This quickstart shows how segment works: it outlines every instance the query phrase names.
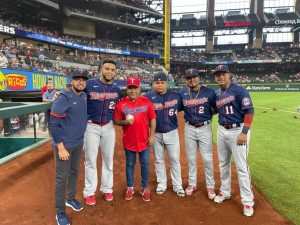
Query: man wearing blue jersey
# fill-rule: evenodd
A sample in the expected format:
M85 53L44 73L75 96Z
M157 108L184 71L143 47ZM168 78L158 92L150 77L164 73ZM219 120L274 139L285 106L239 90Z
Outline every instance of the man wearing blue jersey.
M102 67L100 70L100 77L88 80L86 89L84 90L87 94L87 104L88 122L84 140L85 148L85 185L83 193L84 197L86 200L86 204L91 205L95 205L96 203L95 194L98 182L97 165L98 148L101 147L102 161L102 170L100 191L102 192L104 201L113 201L113 161L115 142L115 129L112 120L116 102L121 98L121 89L112 82L116 75L116 63L114 60L107 58L102 61Z
M77 179L79 170L80 161L83 145L84 134L87 123L87 97L83 90L86 86L86 80L88 79L85 75L78 72L74 72L71 78L71 82L72 88L69 90L63 90L53 103L50 115L50 128L53 136L52 143L55 158L56 174L55 195L56 219L58 225L66 225L70 224L69 220L65 212L65 206L71 207L75 211L81 211L84 207L75 199Z
M200 151L204 164L205 170L206 186L209 200L213 200L216 195L214 190L215 186L213 163L212 133L212 116L215 110L216 112L215 101L215 94L213 90L201 85L197 69L192 68L185 71L185 75L187 87L180 90L180 94L183 102L184 107L185 129L185 143L189 172L189 184L185 191L187 195L191 195L197 190L197 157L198 147L200 147Z
M216 82L219 84L220 88L216 92L216 104L219 114L219 124L217 134L217 144L219 163L221 182L220 194L215 197L214 202L221 203L225 200L230 198L231 192L231 155L234 158L237 169L240 192L243 206L244 206L243 211L245 216L252 216L254 212L253 207L254 203L253 199L254 197L251 188L251 179L247 160L247 156L249 151L250 129L253 118L254 111L252 101L248 92L245 88L232 82L228 66L224 65L220 65L216 67L214 74Z
M159 72L154 75L153 83L154 91L150 92L145 95L153 104L156 112L157 123L153 147L155 159L155 168L158 185L155 192L159 195L163 194L167 188L167 177L164 156L166 151L169 159L173 190L179 197L184 197L185 193L182 187L181 169L180 162L180 148L178 132L178 124L177 113L182 110L182 103L180 94L172 90L167 90L167 75L163 72Z

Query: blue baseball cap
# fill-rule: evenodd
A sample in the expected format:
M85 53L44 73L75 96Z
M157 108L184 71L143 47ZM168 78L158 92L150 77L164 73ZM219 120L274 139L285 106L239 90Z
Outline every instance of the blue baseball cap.
M229 69L227 65L219 65L215 68L214 75L218 73L219 72L224 72L229 73Z
M166 73L162 72L156 72L158 73L154 73L154 77L153 81L155 82L156 81L167 81L167 77Z
M186 69L184 77L186 78L190 77L194 77L199 76L199 74L198 70L194 68L191 68L187 70Z

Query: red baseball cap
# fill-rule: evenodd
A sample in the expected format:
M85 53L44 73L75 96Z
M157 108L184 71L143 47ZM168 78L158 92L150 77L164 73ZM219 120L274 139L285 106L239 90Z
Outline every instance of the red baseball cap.
M140 80L136 77L128 77L127 80L126 85L127 83L127 87L132 86L139 87L140 85Z

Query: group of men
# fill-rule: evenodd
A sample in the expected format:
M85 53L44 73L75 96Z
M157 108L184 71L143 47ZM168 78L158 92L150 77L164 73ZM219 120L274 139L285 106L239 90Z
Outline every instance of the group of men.
M100 145L102 157L102 165L100 190L105 201L113 201L113 160L115 144L115 131L114 124L123 127L123 143L126 161L126 176L127 186L124 198L130 201L134 196L134 169L136 161L136 155L139 155L141 170L141 184L140 193L144 201L150 201L150 191L148 187L150 154L150 147L154 152L156 177L157 181L156 194L161 195L167 190L167 179L165 161L165 151L168 155L173 191L179 196L192 195L197 189L197 153L199 148L204 163L206 183L208 198L219 204L230 198L231 188L231 155L236 162L244 215L253 216L253 194L251 188L251 181L247 163L247 155L249 150L250 128L253 116L253 107L250 96L246 89L232 82L228 67L223 65L218 66L214 73L215 79L220 87L216 92L202 85L196 69L185 70L186 87L177 92L167 88L167 75L163 72L154 73L153 90L142 97L140 88L141 82L137 77L129 77L126 82L127 90L127 97L121 98L121 89L113 83L116 72L116 62L111 59L104 59L97 78L88 80L84 74L73 74L71 81L72 87L68 90L62 91L53 104L51 111L50 127L53 135L53 147L56 165L56 218L59 225L70 223L65 211L65 205L76 211L80 211L84 208L81 203L75 199L76 185L81 153L84 145L85 165L85 183L83 194L86 204L95 206L98 181L97 164L97 157ZM180 162L180 150L177 113L184 110L185 128L185 146L188 162L189 175L187 188L183 189ZM220 194L216 195L213 162L212 131L212 116L219 113L219 123L217 137L219 165L221 180Z

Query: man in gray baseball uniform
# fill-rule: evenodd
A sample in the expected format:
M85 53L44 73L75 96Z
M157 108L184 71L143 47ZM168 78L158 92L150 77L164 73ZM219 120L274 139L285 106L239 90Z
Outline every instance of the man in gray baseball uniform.
M86 204L91 205L96 205L95 193L98 181L97 166L97 159L99 148L101 148L102 160L102 170L100 191L102 192L104 201L113 201L113 161L115 142L115 129L112 120L116 102L121 98L121 92L120 88L113 84L113 80L116 75L116 62L113 60L108 58L103 60L99 78L95 78L88 81L86 89L84 90L87 94L87 104L88 122L84 138L85 150L85 185L83 193L84 197L86 200Z
M167 178L164 156L166 151L167 152L170 164L170 168L173 188L173 190L179 197L184 197L185 193L182 187L181 169L180 162L180 149L178 131L178 125L177 112L183 110L180 94L167 88L167 75L163 72L159 72L154 75L153 83L154 91L150 92L145 95L154 105L157 118L157 123L154 142L153 146L155 159L155 168L158 185L157 186L156 193L159 195L163 194L167 188Z
M209 200L213 200L216 195L214 190L215 186L213 163L212 133L212 127L211 122L213 113L216 109L215 104L215 94L213 90L201 85L197 69L191 69L185 70L185 75L187 87L180 90L180 92L184 107L185 129L185 144L188 161L189 175L189 184L185 191L187 195L191 195L197 190L197 157L198 147L200 147L200 151L204 164L205 170L206 186Z

